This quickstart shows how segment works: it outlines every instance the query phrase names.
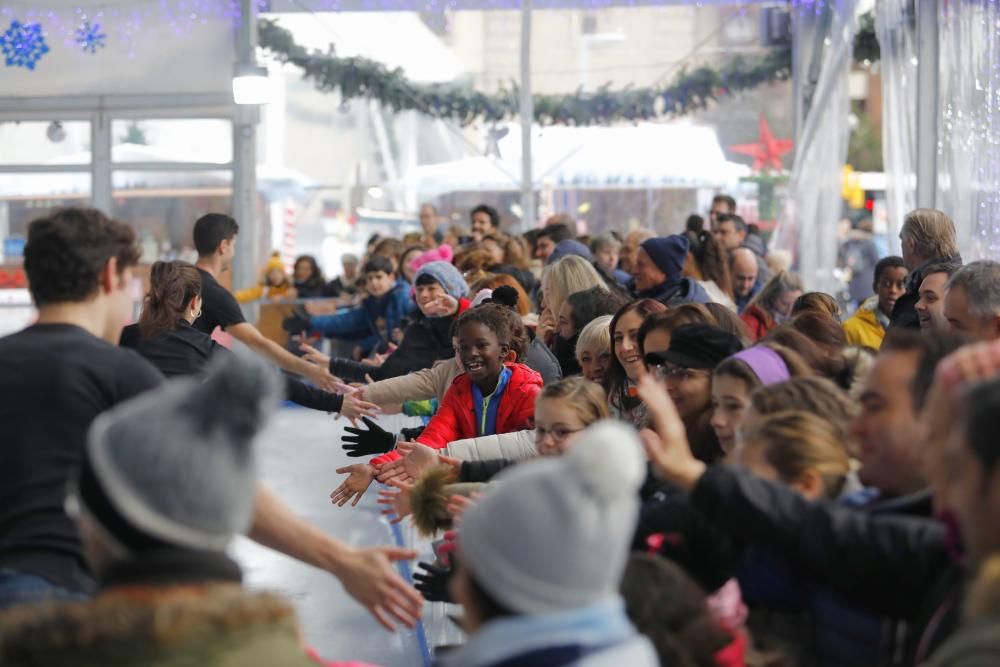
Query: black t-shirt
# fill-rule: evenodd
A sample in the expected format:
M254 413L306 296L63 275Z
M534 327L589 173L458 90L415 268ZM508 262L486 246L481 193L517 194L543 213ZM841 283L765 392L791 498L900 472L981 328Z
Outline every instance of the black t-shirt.
M133 351L120 349L75 326L66 324L40 324L0 339L0 475L0 566L39 576L71 590L86 591L92 585L75 524L64 510L67 485L82 461L88 429L97 416L113 406L160 384L164 379L154 367Z
M143 339L138 323L123 328L119 346L133 349L151 363L167 378L178 376L201 375L217 350L222 349L211 337L186 322L180 322L174 330L168 331L150 339Z
M224 330L231 326L245 322L246 320L233 294L219 284L211 274L199 268L198 270L202 279L202 314L195 322L193 326L197 329L211 335L218 326Z

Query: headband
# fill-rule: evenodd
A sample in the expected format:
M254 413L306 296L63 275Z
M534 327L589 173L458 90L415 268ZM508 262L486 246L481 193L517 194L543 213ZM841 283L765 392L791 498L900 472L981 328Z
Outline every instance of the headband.
M790 374L787 366L779 354L769 347L764 345L756 345L735 354L730 358L741 360L746 363L765 386L780 383L790 379Z

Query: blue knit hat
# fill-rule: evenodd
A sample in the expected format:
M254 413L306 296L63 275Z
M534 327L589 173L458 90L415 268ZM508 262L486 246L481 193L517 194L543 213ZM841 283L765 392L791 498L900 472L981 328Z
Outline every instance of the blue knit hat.
M558 243L549 258L547 259L546 264L553 264L564 257L573 255L581 257L589 261L593 258L590 250L586 245L579 241L574 239L565 239Z
M465 297L469 290L467 283L456 267L446 261L434 261L421 266L417 271L414 277L414 285L421 285L421 276L427 276L442 286L447 294L457 299Z
M667 277L667 282L675 282L679 280L689 251L689 241L682 235L671 235L666 237L655 237L642 242L640 246L649 256L653 262Z

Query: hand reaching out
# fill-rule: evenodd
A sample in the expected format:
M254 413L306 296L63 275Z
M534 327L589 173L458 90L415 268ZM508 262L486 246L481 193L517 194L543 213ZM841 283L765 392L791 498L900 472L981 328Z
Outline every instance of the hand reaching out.
M375 547L353 551L336 573L348 593L368 610L383 627L394 632L394 620L412 629L420 619L423 603L421 595L400 577L392 563L396 561L416 558L416 551L391 547Z
M381 512L385 516L394 516L390 521L391 524L396 524L401 522L404 518L412 513L412 509L410 501L412 490L414 485L410 483L395 483L397 490L383 489L378 492L379 497L378 501L385 509Z
M454 525L458 525L464 512L479 500L484 495L480 492L476 492L468 496L460 495L456 494L451 496L446 507L448 513L452 516Z
M392 450L396 443L395 435L384 430L368 417L362 417L362 420L367 427L367 431L352 427L346 427L344 431L348 434L342 437L343 448L349 457L355 458L359 457L384 454Z
M315 386L329 392L334 392L336 387L340 381L337 377L332 375L327 366L311 366L305 371L304 376Z
M640 438L649 457L658 471L667 479L685 489L691 489L705 471L706 465L694 457L690 448L685 427L672 400L662 386L651 375L646 375L638 382L638 395L645 404L652 421L655 433L645 430L640 433Z
M452 567L447 567L438 563L419 562L417 571L413 575L415 589L420 592L427 601L436 602L451 602L449 591L449 584L454 571Z
M357 426L356 420L359 418L371 418L379 411L379 407L375 404L364 401L357 392L344 395L340 415L350 420L353 426Z
M377 473L379 481L386 483L394 479L401 482L410 482L419 478L423 472L438 462L438 450L416 442L401 442L396 445L398 450L403 457L382 466Z
M319 351L318 349L311 345L303 342L299 347L300 351L304 352L303 358L313 364L321 367L328 370L331 358L327 355Z
M330 494L331 503L342 507L353 498L352 506L356 506L371 484L375 476L375 470L373 466L366 464L356 464L349 466L336 469L337 474L347 474L348 476L339 487Z

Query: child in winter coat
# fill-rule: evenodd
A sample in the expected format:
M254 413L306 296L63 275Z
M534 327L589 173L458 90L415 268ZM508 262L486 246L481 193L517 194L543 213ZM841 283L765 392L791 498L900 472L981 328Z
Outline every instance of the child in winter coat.
M262 280L255 286L234 292L237 301L241 304L249 303L264 298L273 299L281 297L295 298L296 291L288 275L283 261L279 252L275 250L264 267Z
M414 303L410 296L410 285L398 276L390 259L376 256L365 263L362 273L368 295L359 307L330 315L315 316L308 319L298 316L286 319L283 326L292 333L307 331L311 334L318 333L328 338L356 341L364 356L388 345L392 330L403 326L403 320L414 309Z
M455 333L458 340L458 354L464 372L456 377L443 398L438 411L418 438L418 442L439 450L454 440L532 428L534 402L543 384L541 375L516 360L524 358L527 341L514 335L524 328L515 310L508 305L486 303L478 307L464 312L455 322ZM356 432L357 446L345 446L351 456L389 452L372 460L370 464L360 464L338 468L337 473L350 475L331 495L332 502L341 506L352 500L355 506L370 485L377 469L400 458L399 452L389 450L395 446L395 437L370 425L369 430ZM514 349L514 339L519 338L521 349Z
M453 440L522 430L532 426L535 400L542 387L542 378L537 372L520 363L504 363L511 352L510 341L517 314L505 306L489 302L462 315L456 325L459 357L465 372L457 377L445 395L438 411L416 441L440 450ZM373 460L371 464L377 467L400 457L397 453L391 452Z

